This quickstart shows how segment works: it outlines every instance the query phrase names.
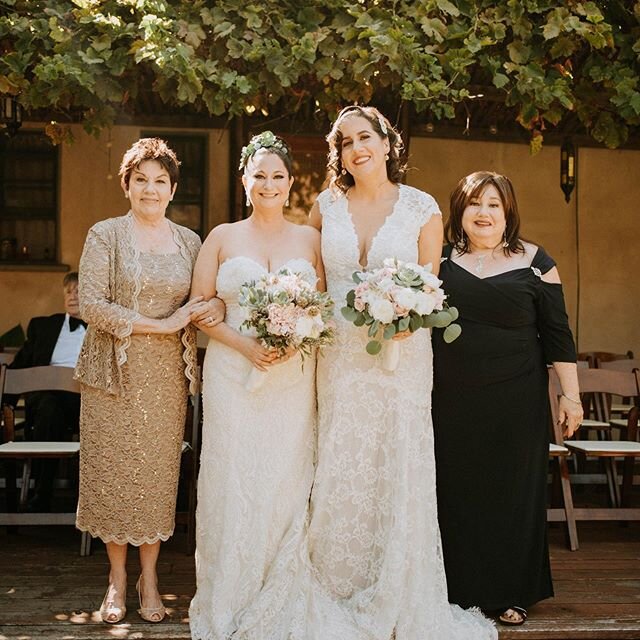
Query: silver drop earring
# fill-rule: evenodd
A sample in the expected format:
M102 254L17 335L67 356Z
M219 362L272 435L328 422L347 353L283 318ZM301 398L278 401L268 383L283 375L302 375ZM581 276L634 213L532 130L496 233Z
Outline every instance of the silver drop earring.
M247 207L251 205L251 202L248 195L246 197L246 205Z
M502 247L505 248L509 247L509 243L506 239L506 234L507 233L503 234L503 240Z
M389 155L387 154L389 153L385 154L385 161L388 161L389 159Z
M289 207L290 206L290 202L288 197L285 203L285 207Z

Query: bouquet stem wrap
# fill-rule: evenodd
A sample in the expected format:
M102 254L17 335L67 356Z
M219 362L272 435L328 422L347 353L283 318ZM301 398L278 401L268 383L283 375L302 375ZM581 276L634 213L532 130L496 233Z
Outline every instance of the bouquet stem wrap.
M382 368L388 372L392 372L396 370L399 363L401 346L399 342L394 340L390 340L385 342L382 353Z

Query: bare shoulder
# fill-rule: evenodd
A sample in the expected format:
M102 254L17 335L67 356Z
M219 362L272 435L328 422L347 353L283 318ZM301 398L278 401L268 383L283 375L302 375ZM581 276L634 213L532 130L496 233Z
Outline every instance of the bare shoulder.
M296 227L291 231L302 239L314 242L318 241L320 237L320 231L316 228L308 224L299 224L291 223L292 227Z
M539 246L531 242L522 240L522 244L524 248L526 257L531 261L537 253Z

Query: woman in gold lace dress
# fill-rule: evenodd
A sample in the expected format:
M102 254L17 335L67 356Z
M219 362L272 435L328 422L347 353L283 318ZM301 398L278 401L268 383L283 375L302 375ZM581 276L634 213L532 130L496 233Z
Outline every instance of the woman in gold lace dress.
M201 244L197 234L168 220L164 215L177 186L179 163L173 151L159 138L145 138L135 143L124 155L120 169L121 184L131 208L127 215L98 222L89 231L80 263L80 309L88 327L75 375L81 382L80 455L80 488L77 527L105 541L110 563L109 584L100 611L103 621L116 624L126 615L126 557L129 544L139 547L141 574L137 584L142 618L151 622L160 622L166 614L157 587L156 565L161 543L173 534L177 486L188 390L193 384L196 361L195 330L189 323L200 321L211 327L224 316L221 309L198 298L188 301L193 266Z

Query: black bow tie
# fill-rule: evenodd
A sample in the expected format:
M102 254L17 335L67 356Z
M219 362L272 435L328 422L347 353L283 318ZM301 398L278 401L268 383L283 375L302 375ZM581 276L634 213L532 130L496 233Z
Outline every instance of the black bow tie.
M69 317L69 321L70 331L72 332L76 330L78 326L82 325L82 326L86 328L87 324L86 322L78 318L71 316Z

